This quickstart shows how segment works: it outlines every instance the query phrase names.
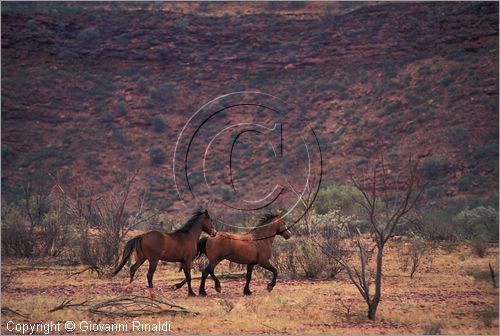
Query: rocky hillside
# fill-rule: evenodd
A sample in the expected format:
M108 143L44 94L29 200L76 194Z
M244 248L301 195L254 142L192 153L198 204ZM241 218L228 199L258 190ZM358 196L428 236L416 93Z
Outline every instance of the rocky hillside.
M192 113L209 100L225 93L250 89L270 93L298 106L301 117L315 128L323 151L325 179L343 182L355 166L361 167L382 152L389 153L392 162L403 162L409 153L423 157L422 172L436 183L426 191L429 198L495 198L498 194L498 4L493 2L445 3L239 3L140 3L105 5L101 3L2 3L2 194L9 197L22 179L49 171L65 186L83 195L112 189L119 171L140 168L134 194L146 194L150 204L170 209L176 201L171 174L173 147L180 131Z

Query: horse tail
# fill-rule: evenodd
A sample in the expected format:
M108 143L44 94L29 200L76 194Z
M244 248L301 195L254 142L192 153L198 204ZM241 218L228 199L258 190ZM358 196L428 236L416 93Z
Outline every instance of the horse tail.
M122 269L134 250L138 253L141 249L142 234L133 238L127 242L124 248L122 259L120 263L114 271L113 270L112 276L114 276Z
M209 237L204 237L200 239L197 244L197 253L195 259L196 259L200 258L202 254L205 254L206 256L206 245L208 238Z

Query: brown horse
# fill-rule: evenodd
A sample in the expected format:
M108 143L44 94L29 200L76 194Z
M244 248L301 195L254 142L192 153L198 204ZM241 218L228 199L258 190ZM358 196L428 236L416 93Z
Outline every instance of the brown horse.
M255 228L244 234L234 234L226 232L219 232L215 238L202 238L198 243L198 247L197 258L204 254L209 258L209 264L203 271L200 286L199 295L206 296L205 283L209 273L215 282L215 288L219 293L221 290L220 282L214 274L214 269L222 260L226 259L232 262L247 265L246 282L243 293L246 295L252 294L249 287L254 266L258 265L273 273L272 281L267 286L267 290L270 291L275 287L277 276L277 269L269 262L272 252L272 244L276 235L280 235L289 240L291 235L286 225L280 215L269 214L262 217L260 221Z
M171 233L165 233L157 231L151 231L133 238L126 243L123 254L122 260L113 273L113 277L122 269L134 250L136 251L136 262L130 267L130 282L126 289L127 293L131 291L135 273L140 266L144 263L146 259L149 261L149 269L147 274L148 286L150 291L150 295L154 297L153 288L153 276L159 260L170 262L180 262L186 278L178 284L174 285L175 289L181 288L187 281L188 285L188 295L195 296L191 286L191 276L190 274L192 262L196 255L197 251L197 243L203 230L214 238L217 233L212 220L209 215L207 210L195 212L191 218L180 228Z

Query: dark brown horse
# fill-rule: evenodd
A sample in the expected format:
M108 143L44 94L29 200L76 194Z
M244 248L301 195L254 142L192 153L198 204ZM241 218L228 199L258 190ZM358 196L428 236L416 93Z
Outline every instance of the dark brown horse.
M127 293L131 291L135 273L140 266L144 263L146 259L149 261L149 269L147 274L148 286L150 291L150 295L154 297L153 288L153 276L159 260L170 262L180 262L185 275L185 279L174 286L176 289L181 288L187 281L188 285L188 295L195 296L191 286L191 266L197 252L197 243L203 230L214 238L217 233L212 220L209 215L207 210L195 212L191 218L180 228L171 233L165 233L157 231L151 231L133 238L126 243L123 254L122 260L113 273L113 277L122 269L134 250L137 256L136 261L130 268L130 282L126 289Z
M254 266L258 265L273 273L272 281L267 285L267 290L270 291L275 287L277 276L277 269L269 262L272 252L272 244L276 235L281 235L287 240L291 235L283 219L278 215L268 214L263 217L255 228L244 234L234 234L226 232L219 232L216 237L210 238L206 237L201 239L198 243L198 249L197 258L204 254L209 258L209 265L203 270L199 292L200 295L206 295L205 286L205 282L209 273L215 282L215 288L219 293L221 290L220 282L214 274L215 267L224 259L237 263L247 265L246 282L243 293L246 295L252 294L249 287Z

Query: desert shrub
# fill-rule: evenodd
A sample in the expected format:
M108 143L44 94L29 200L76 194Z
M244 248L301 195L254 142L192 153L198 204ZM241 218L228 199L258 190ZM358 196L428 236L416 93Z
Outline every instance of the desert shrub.
M114 114L110 111L103 111L100 117L100 121L103 123L109 123L113 122L115 118Z
M421 169L423 174L426 179L431 180L436 180L442 178L446 176L449 170L449 164L447 160L443 159L426 159L422 164Z
M353 201L353 198L358 196L359 194L353 187L340 185L333 183L325 188L321 188L317 196L314 206L315 211L319 214L325 214L330 211L334 209L342 209L345 213L349 213L352 211L354 211L356 206Z
M410 279L418 272L422 265L425 261L429 260L432 244L429 242L419 237L412 237L408 243L404 247L400 253L400 269L404 272L409 271Z
M423 333L425 335L437 335L441 334L442 324L438 322L432 322L430 323L429 323L424 326Z
M152 146L150 150L150 157L152 164L157 165L163 164L166 160L166 155L162 148L158 146Z
M446 59L449 60L455 60L460 61L458 60L463 60L465 56L465 53L463 49L457 48L456 49L450 50L445 56Z
M154 102L151 96L148 96L146 99L145 103L145 107L148 109L153 109L154 107Z
M164 47L160 47L158 50L158 52L160 60L165 61L169 60L168 59L169 54L168 49Z
M166 126L166 124L162 116L158 115L151 118L151 121L153 128L154 131L159 133L165 130Z
M475 148L469 159L469 166L474 173L479 172L485 170L491 170L498 169L498 158L499 152L498 147L498 143L488 143L490 144L479 145Z
M279 239L274 242L273 248L273 252L272 259L271 263L276 267L280 276L287 278L295 279L300 277L300 269L298 264L296 260L296 241L291 239L286 241Z
M95 167L100 165L102 162L99 158L99 156L95 153L89 153L84 156L84 160L88 168L95 168Z
M330 278L334 278L341 270L340 265L326 256L323 252L320 247L315 244L311 239L303 239L298 243L297 250L296 259L299 266L303 272L304 276L308 278L319 278L323 277Z
M488 269L481 270L483 269L474 268L474 269L467 270L466 274L473 277L475 282L479 283L484 282L492 284L492 280L491 271ZM494 274L495 278L495 282L494 287L498 287L498 272L497 270Z
M471 176L467 174L467 175L462 176L458 181L457 184L458 189L462 192L465 192L470 190L472 186L472 183L473 181Z
M100 36L100 32L98 28L96 27L88 27L79 31L78 36L77 34L77 39L83 42L89 42L93 40L94 40Z
M447 76L445 77L440 81L440 85L444 86L445 87L449 86L453 81L453 78L449 77L451 76Z
M3 291L10 287L16 283L18 279L18 275L16 271L14 270L10 270L2 269L1 276L1 290Z
M149 87L148 84L147 80L143 77L140 77L137 83L137 88L138 92L143 94L146 93L147 93Z
M59 256L64 252L71 237L72 231L69 223L71 223L71 216L66 210L65 203L60 199L47 193L37 192L26 186L24 197L18 203L2 204L2 255L7 256L24 257L28 258L42 256L50 256L54 257Z
M485 326L486 327L490 327L492 326L494 321L498 318L498 314L499 314L498 310L491 308L487 308L487 309L476 311L476 316L482 321Z
M498 241L499 228L498 225L498 212L495 208L488 206L486 207L481 206L471 209L465 209L453 217L453 222L456 226L462 238L469 239L480 238L487 240Z
M288 8L296 10L301 9L305 7L305 1L288 1Z
M474 253L476 255L481 258L482 258L486 255L487 249L487 244L482 237L475 237L475 238L471 240L471 246Z
M119 116L123 116L127 115L128 111L127 110L126 103L124 101L120 101L117 105L116 107L116 111Z
M407 228L408 230L417 234L427 240L432 241L454 241L457 237L455 228L452 221L452 214L448 211L434 208L432 209L427 209L419 213L414 214L408 218Z
M118 128L114 128L112 131L112 138L116 141L123 144L127 144L128 140L127 136L126 136L122 130Z
M276 241L274 246L272 262L278 270L280 275L289 278L298 278L302 277L318 279L319 278L325 278L329 279L334 278L340 273L341 269L340 265L334 260L323 253L322 249L311 239L303 236L296 239L287 241Z

